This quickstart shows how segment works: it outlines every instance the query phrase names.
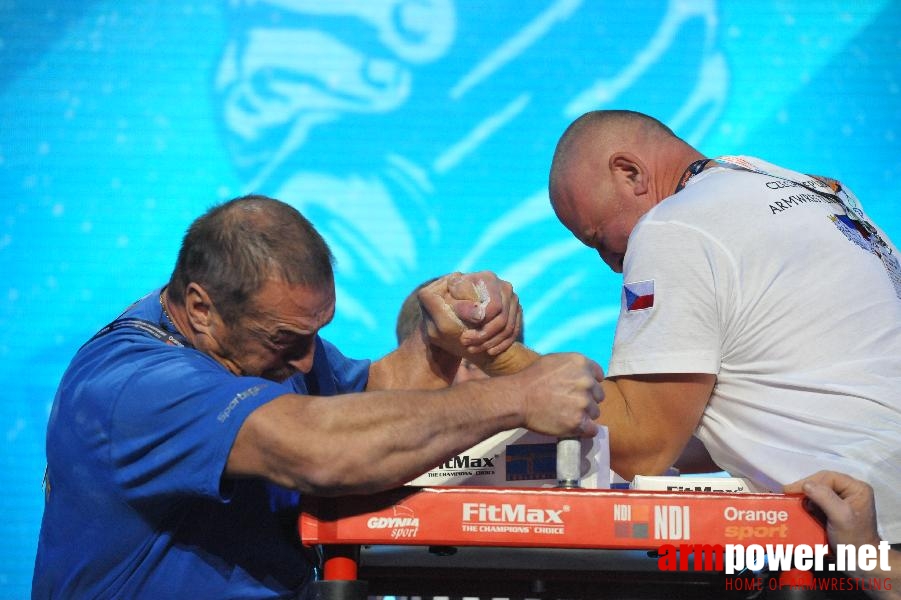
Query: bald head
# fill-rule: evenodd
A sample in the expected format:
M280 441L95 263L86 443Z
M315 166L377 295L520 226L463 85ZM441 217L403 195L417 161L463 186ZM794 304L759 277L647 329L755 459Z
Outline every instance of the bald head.
M605 110L586 113L577 119L567 128L557 144L550 171L549 192L552 207L560 220L583 244L596 249L606 263L615 271L621 271L628 238L639 219L656 204L672 194L683 170L701 154L675 135L672 130L655 118L638 112L621 110Z
M585 113L570 124L559 140L555 150L550 171L549 188L553 199L555 189L564 178L566 174L577 161L597 163L595 167L601 167L601 162L606 163L606 158L617 151L626 150L633 152L640 152L645 148L676 142L682 142L671 129L657 119L639 112L624 110L599 110Z

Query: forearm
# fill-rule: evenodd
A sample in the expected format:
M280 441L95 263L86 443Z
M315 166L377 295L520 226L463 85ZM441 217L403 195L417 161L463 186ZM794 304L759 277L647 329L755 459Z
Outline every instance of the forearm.
M622 377L603 380L604 396L599 423L608 427L610 440L611 468L624 478L631 479L636 474L656 475L665 472L677 459L696 428L705 407L716 376L705 374L664 374Z
M434 392L410 391L388 391L327 397L283 396L255 411L239 434L229 462L229 472L234 475L259 475L284 486L319 495L339 495L372 492L397 486L432 468L447 458L502 430L515 428L524 425L516 393L494 386L490 395L481 389L483 382L473 382Z
M439 389L450 384L459 365L461 358L430 343L425 331L419 331L405 338L398 348L371 365L367 390L408 389ZM498 355L492 356L486 352L466 356L469 360L477 365L488 375L495 376L517 373L532 364L539 358L539 354L517 342Z
M518 372L532 364L539 358L539 354L517 342L500 354L496 356L491 356L486 353L474 356L470 360L480 366L481 369L490 376L507 375Z
M437 347L429 345L421 334L412 334L403 341L399 347L381 359L371 363L366 391L385 390L440 389L449 385L453 380L454 375L460 362L460 358L453 356Z
M642 412L633 410L622 390L615 380L606 379L602 383L605 395L601 408L601 415L597 422L608 427L610 450L610 468L625 479L630 480L637 474L652 475L663 474L672 463L664 448L662 436L652 434L651 428L642 426Z

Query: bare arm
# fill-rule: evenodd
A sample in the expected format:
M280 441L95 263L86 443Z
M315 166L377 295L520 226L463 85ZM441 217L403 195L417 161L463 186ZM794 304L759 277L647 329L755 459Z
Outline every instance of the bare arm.
M533 363L538 355L514 341L521 328L521 308L511 285L488 271L469 274L454 273L438 279L421 290L418 295L423 317L419 330L405 339L396 350L371 365L367 390L396 389L436 389L450 385L461 359L465 356L493 375L514 373Z
M367 390L404 389L438 389L447 386L452 381L461 359L431 344L415 334L406 338L398 348L371 365ZM477 365L490 376L508 375L519 372L533 363L539 358L538 354L517 341L511 346L496 356L491 356L486 352L468 357L470 361Z
M660 474L674 464L691 439L715 383L715 376L711 374L668 374L611 378L603 382L606 399L598 422L610 428L612 467L623 477L630 478L636 474ZM482 274L461 277L455 274L436 281L420 290L419 297L423 313L423 339L443 349L447 355L461 356L469 352L463 340L475 333L468 320L480 298L473 284ZM515 304L509 299L512 289L498 291L495 286L494 294L503 300L495 304L496 311L503 315L491 321L494 331L502 331L494 340L501 352L484 351L467 357L489 375L501 375L519 372L538 359L538 354L518 343L508 346L505 341L521 324L510 316L520 314L499 309L506 304Z
M447 386L452 382L461 358L453 355L430 343L423 332L418 332L409 336L394 350L379 360L372 363L369 372L369 378L366 387L367 391L384 390L440 389Z
M692 438L715 383L715 376L711 374L669 374L611 378L603 382L606 399L598 422L610 428L612 467L623 477L630 478L636 474L660 474L674 464ZM454 275L437 280L418 292L423 312L423 336L451 355L464 355L468 351L462 340L475 332L465 321L480 298L472 283L480 274L461 278ZM485 351L467 357L491 376L519 372L538 359L536 353L517 343L497 353ZM492 322L508 336L515 332L510 326L517 321L507 316ZM497 297L507 298L502 291Z
M664 472L675 463L694 432L705 408L716 379L713 374L661 374L608 378L603 381L605 398L600 417L597 422L609 428L611 461L612 469L625 479L631 479L636 474L656 475Z
M579 354L558 354L543 357L517 375L467 383L435 391L383 391L325 397L284 395L252 412L240 430L229 457L226 474L233 476L258 476L307 493L330 495L371 492L399 485L497 432L521 426L553 436L594 436L602 391L599 383L602 373L599 366Z

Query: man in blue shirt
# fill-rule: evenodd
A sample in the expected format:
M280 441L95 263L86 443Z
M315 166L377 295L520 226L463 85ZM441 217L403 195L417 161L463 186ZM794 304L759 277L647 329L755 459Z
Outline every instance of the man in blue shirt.
M524 426L551 435L594 435L601 393L601 368L578 354L538 357L513 343L522 316L511 287L489 273L443 278L420 293L424 326L393 352L375 362L348 359L317 333L334 315L335 301L331 251L310 223L288 204L260 196L247 196L215 207L194 222L185 237L169 284L138 301L79 350L63 377L49 418L47 495L33 582L34 598L246 598L297 597L310 579L311 563L297 538L295 524L299 494L334 495L372 492L397 486L499 431ZM463 354L512 376L447 387ZM486 293L476 301L454 291L477 282Z

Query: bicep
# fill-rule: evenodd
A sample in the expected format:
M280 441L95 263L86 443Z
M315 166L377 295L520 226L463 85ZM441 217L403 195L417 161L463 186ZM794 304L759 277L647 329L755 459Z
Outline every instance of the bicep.
M283 486L304 491L310 491L303 482L306 474L313 480L316 475L312 470L317 463L312 452L326 444L328 440L318 439L315 423L317 419L310 408L314 397L286 393L255 409L244 421L236 436L228 457L225 475L232 477L261 477Z
M619 376L604 381L605 399L601 406L600 422L610 428L611 460L615 471L624 477L636 474L660 474L674 463L698 425L716 380L716 375L701 373Z

